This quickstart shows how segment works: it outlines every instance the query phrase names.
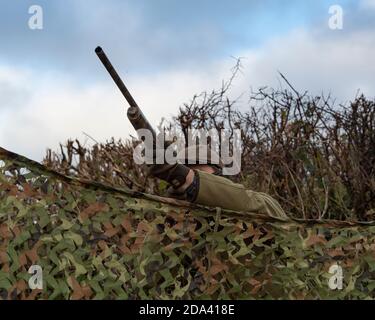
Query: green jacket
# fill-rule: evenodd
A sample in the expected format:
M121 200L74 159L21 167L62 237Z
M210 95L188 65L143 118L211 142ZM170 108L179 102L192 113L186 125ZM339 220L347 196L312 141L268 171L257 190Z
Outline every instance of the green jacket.
M266 214L270 216L288 220L288 218L278 202L270 196L264 193L248 190L247 191L243 185L234 183L226 178L200 171L195 171L199 176L199 190L195 203L200 204L205 206L218 207L229 210L246 212Z

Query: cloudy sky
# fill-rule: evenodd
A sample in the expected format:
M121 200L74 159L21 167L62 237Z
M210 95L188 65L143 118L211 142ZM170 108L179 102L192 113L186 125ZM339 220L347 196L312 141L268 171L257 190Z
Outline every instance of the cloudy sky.
M228 78L235 57L243 57L244 72L236 79L233 89L234 95L261 86L279 86L279 70L301 91L308 90L313 94L330 93L343 103L353 100L359 89L372 99L375 95L375 62L375 0L256 0L191 0L187 1L175 0L1 0L0 36L0 146L41 161L47 147L57 149L59 142L71 138L85 139L84 132L101 142L111 137L124 138L134 133L126 117L126 103L94 54L95 46L102 45L138 102L152 123L157 124L161 118L176 114L178 107L197 93L219 87L222 80ZM344 12L342 29L334 30L329 27L331 5L340 5ZM34 15L28 11L31 5L39 5L43 10L43 29L30 30L29 19ZM246 109L246 97L241 107Z

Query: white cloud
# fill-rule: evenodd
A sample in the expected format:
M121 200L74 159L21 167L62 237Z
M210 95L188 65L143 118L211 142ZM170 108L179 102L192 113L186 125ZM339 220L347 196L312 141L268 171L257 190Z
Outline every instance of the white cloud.
M242 53L242 55L251 57L246 65L246 81L254 87L265 85L277 87L279 83L277 77L277 70L281 71L300 92L307 90L313 94L320 94L323 90L326 94L330 92L342 102L353 99L359 88L370 97L375 97L375 84L374 80L375 66L371 61L375 53L375 43L374 32L359 32L346 35L341 35L326 37L315 35L302 30L293 32L289 35L269 42L259 50Z
M112 136L116 138L125 138L135 133L126 117L127 103L109 77L108 82L94 85L80 89L71 85L65 80L60 79L57 75L48 75L43 78L39 77L35 84L36 75L31 75L17 81L19 92L31 86L32 95L29 100L25 101L22 108L16 109L0 108L0 145L11 150L21 153L37 160L41 160L47 147L57 149L58 143L70 138L77 138L84 139L83 131L99 141L104 141ZM162 117L168 117L176 113L177 107L190 98L194 94L201 91L208 83L211 88L214 84L203 74L195 75L186 71L157 75L153 77L135 77L129 83L129 88L151 123L157 124ZM2 77L0 72L0 82L6 80Z
M375 0L360 0L360 5L359 5L361 9L370 9L375 10Z
M0 107L0 145L40 161L47 147L57 149L58 143L70 137L84 139L82 132L86 132L99 141L104 141L110 137L123 138L134 132L126 116L127 104L109 77L106 83L100 83L83 88L73 87L69 78L64 78L60 75L38 75L10 67L0 69L0 83L7 83L17 87L19 92L28 92L19 108ZM375 53L375 38L373 32L359 32L344 36L336 36L324 37L300 30L268 42L258 49L239 52L237 56L247 57L243 62L245 67L244 72L234 83L233 94L237 95L251 87L255 88L266 85L275 87L279 86L277 71L282 71L299 91L308 90L314 94L331 91L340 101L352 99L360 87L365 94L373 98L375 90L375 65L370 63ZM143 108L145 114L155 126L163 116L167 117L177 112L178 106L187 101L196 93L214 88L219 87L222 79L228 77L233 60L228 57L222 60L213 61L202 70L190 70L182 68L171 72L140 76L127 74L127 83L139 105ZM2 101L10 101L9 97L1 96Z

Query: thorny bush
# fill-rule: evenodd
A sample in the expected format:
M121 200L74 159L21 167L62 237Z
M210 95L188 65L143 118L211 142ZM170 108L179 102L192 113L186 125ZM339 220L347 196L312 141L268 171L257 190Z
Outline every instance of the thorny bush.
M276 198L287 212L294 217L307 219L372 220L375 216L375 101L360 95L346 105L337 105L331 96L311 96L307 92L300 94L281 73L280 75L286 84L286 88L276 90L266 87L251 92L248 104L244 106L236 99L228 98L232 82L240 69L239 63L235 68L229 81L223 83L220 89L194 96L192 100L180 107L178 115L164 124L167 131L177 126L186 139L188 128L226 130L232 133L234 129L240 129L242 134L242 171L239 176L230 178L255 190L269 193ZM146 176L144 168L134 164L132 152L138 141L133 138L123 141L116 141L112 139L105 143L96 143L91 147L86 147L77 140L69 140L65 145L61 144L59 153L48 150L43 163L60 172L121 187L126 187L145 192L161 194L165 191L166 184Z

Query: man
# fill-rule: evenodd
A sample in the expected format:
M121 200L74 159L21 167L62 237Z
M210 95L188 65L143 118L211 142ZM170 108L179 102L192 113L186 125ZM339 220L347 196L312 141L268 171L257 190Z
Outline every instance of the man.
M218 155L207 148L201 146L197 148L195 160L190 157L192 147L186 148L182 154L180 153L177 157L179 161L174 165L166 164L154 164L149 167L150 174L158 178L166 181L172 185L169 191L171 196L182 199L205 206L216 207L236 211L266 214L272 217L288 220L287 216L277 201L267 194L250 190L246 190L243 185L234 183L221 175L223 167Z

